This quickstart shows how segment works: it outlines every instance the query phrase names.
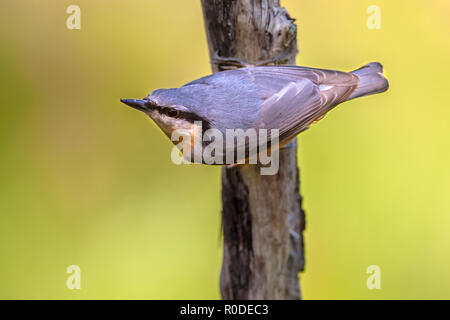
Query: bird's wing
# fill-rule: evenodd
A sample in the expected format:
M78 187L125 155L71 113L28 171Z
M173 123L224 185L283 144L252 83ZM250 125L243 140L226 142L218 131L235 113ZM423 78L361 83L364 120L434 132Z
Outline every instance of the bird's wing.
M292 79L299 79L306 78L317 84L326 84L345 85L358 79L354 74L350 73L333 70L321 69L289 65L281 65L277 66L268 66L245 68L255 75L266 75L275 76L279 78ZM246 69L238 69L242 71Z
M309 127L311 123L321 118L336 105L346 100L351 93L355 90L358 84L358 77L353 74L329 70L315 69L293 66L278 66L274 67L254 67L240 70L249 73L254 83L261 89L263 101L259 110L259 121L261 128L272 129L279 129L280 138L281 142L288 140Z

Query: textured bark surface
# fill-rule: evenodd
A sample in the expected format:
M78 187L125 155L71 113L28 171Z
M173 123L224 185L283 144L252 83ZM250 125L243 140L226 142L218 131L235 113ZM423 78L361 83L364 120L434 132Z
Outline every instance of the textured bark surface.
M302 200L299 191L299 171L297 165L297 146L280 150L280 169L278 175L268 176L261 176L259 165L247 165L222 169L222 220L224 236L224 249L220 283L222 298L227 299L301 299L298 274L304 267L303 245L304 215L301 204ZM289 50L280 63L294 64L297 51L296 35L297 29L293 20L277 0L202 0L205 25L211 59L217 51L220 56L239 58L251 64L279 56ZM213 65L213 71L218 72L217 66Z

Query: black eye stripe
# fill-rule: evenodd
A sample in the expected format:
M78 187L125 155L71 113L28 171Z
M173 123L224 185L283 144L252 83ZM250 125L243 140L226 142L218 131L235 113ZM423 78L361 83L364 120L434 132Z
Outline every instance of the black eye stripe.
M185 120L193 123L195 121L202 121L204 130L205 130L211 127L210 126L209 121L208 121L204 118L194 113L183 111L178 110L173 108L164 106L156 105L153 104L152 107L157 110L161 113L173 118L181 118ZM174 114L170 113L174 112Z
M168 107L160 106L156 106L155 109L158 109L160 113L164 114L170 117L177 118L178 118L184 115L187 115L188 113L180 111L176 109Z
M178 117L180 115L180 111L173 109L168 109L167 111L166 109L166 114L171 117Z

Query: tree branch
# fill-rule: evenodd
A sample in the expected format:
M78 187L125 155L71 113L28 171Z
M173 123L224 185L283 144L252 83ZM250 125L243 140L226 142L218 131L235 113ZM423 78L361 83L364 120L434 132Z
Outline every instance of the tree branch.
M260 175L260 165L246 165L230 168L222 168L222 220L224 236L224 245L223 260L220 283L222 298L227 299L301 299L298 274L304 267L303 245L304 215L301 205L302 199L299 192L299 171L297 165L297 145L293 147L280 150L280 169L278 175L268 176ZM234 57L252 63L276 57L289 50L282 63L294 64L297 51L296 35L297 29L293 19L277 0L202 0L205 25L211 59L216 51L223 57ZM218 72L217 66L213 65L213 71Z

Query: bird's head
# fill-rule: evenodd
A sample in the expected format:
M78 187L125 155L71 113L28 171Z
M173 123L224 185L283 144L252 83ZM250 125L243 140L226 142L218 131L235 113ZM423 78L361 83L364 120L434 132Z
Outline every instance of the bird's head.
M183 132L188 133L193 138L201 132L208 128L208 121L194 113L191 108L181 105L170 103L163 103L150 95L142 100L134 99L121 99L121 102L131 107L147 114L160 128L170 139L175 130L183 130ZM202 123L201 127L197 124Z

